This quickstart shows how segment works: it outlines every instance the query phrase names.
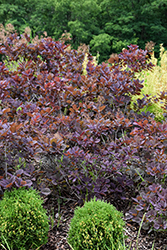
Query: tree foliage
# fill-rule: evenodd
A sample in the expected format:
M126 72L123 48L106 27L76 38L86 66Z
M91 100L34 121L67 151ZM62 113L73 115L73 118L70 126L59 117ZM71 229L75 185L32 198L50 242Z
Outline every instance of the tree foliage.
M120 53L128 44L138 44L143 50L145 47L145 43L150 40L156 43L155 49L156 55L159 49L159 46L162 42L166 48L167 44L167 22L166 18L167 14L167 5L166 0L157 0L153 1L147 0L121 0L117 1L103 0L88 0L84 1L74 0L53 0L55 1L47 0L48 1L40 0L28 1L24 0L22 1L18 0L14 1L6 0L1 0L2 4L0 6L0 22L4 24L4 25L11 22L19 33L23 32L26 26L30 26L33 35L37 34L39 35L46 31L48 35L58 40L65 30L72 35L71 45L76 49L82 42L90 46L90 51L95 55L99 50L100 56L100 61L107 60L112 53Z

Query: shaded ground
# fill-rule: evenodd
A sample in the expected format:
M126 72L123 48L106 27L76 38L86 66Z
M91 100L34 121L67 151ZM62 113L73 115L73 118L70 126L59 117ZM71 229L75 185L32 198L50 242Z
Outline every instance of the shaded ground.
M48 241L45 245L41 246L40 250L58 250L62 249L67 250L72 250L72 248L68 245L67 241L67 237L69 229L70 221L74 214L74 209L78 206L82 206L83 204L78 202L77 198L68 192L65 187L61 194L63 196L58 195L56 191L54 191L48 196L44 197L44 207L47 211L48 215L50 219L50 228L48 236ZM154 250L167 250L167 230L165 233L159 232L160 233L153 232L149 233L143 229L138 237L139 226L132 222L126 222L125 235L127 236L126 243L126 250L149 250L153 249L152 246L155 241ZM125 214L130 208L131 200L134 190L129 189L126 193L126 200L121 200L116 197L109 195L105 197L105 201L109 202L114 205L117 209ZM127 247L131 244L131 248Z
M69 198L65 201L59 199L58 201L54 196L50 196L46 201L44 207L49 211L49 213L53 215L54 219L54 226L52 223L52 229L50 229L49 234L48 243L44 245L39 249L44 250L55 250L62 249L71 250L71 248L66 241L69 228L70 221L73 216L74 212L74 208L78 205L76 201ZM131 249L140 250L146 250L152 249L152 245L155 240L154 250L167 250L167 233L153 233L149 234L146 231L142 230L139 236L138 245L137 244L137 238L139 227L135 224L130 222L126 224L125 233L128 237L126 240L126 245L129 246L132 242ZM117 207L122 207L121 211L126 212L127 208L127 204L117 204ZM108 201L110 200L108 196ZM54 208L54 213L52 212ZM129 250L128 246L127 248Z

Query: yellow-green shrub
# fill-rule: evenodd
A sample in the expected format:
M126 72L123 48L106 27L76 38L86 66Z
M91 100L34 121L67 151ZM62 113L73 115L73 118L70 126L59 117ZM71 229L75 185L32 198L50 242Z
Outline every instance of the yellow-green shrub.
M162 99L155 103L153 100L155 99L155 96L158 97L161 91L167 91L167 52L164 48L162 44L160 46L160 60L159 65L153 53L150 60L155 66L152 71L143 71L140 73L136 74L136 77L140 79L140 80L144 80L143 84L143 88L140 95L131 97L134 103L138 99L142 99L147 93L153 99L150 105L146 107L144 107L140 112L144 111L145 112L149 111L155 115L155 119L159 121L163 120L164 119L163 114L165 111L163 108L165 104ZM132 109L133 108L133 104L131 104Z
M74 250L104 250L111 249L109 250L123 249L123 227L125 224L122 218L120 218L124 215L120 212L112 205L103 201L97 200L96 202L95 198L89 202L85 202L84 206L75 210L74 215L71 221L69 233L68 238L68 242Z
M45 210L42 205L43 202L37 191L31 189L27 190L24 188L18 188L20 189L15 189L11 191L6 190L3 198L0 202L0 243L6 246L6 244L12 249L27 250L31 249L35 249L43 244L47 242L49 228L48 217Z
M83 69L83 73L81 74L86 75L87 73L86 68L89 60L88 59L88 53L85 53L85 56L83 64L82 63ZM97 55L93 57L93 64L96 66L98 63L99 53L97 53Z
M12 72L17 71L17 70L19 66L19 64L23 63L24 62L24 58L21 57L20 56L18 61L9 61L8 58L8 56L6 60L4 60L5 66L6 66L8 70Z

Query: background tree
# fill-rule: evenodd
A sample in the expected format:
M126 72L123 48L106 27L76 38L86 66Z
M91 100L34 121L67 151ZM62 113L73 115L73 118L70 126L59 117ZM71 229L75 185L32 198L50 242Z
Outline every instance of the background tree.
M79 46L81 44L79 43L84 43L89 44L91 39L95 35L99 35L101 32L98 19L100 14L100 7L97 2L97 0L86 0L81 2L80 0L73 0L70 5L71 9L71 19L68 23L69 32L72 34L73 38L73 44L75 48Z
M54 8L53 1L51 0L28 0L30 1L24 0L0 0L0 22L4 25L8 24L6 23L11 23L19 33L23 33L26 27L28 26L31 28L33 37L36 34L42 34L46 30L49 35L53 35L52 30L52 25L51 25L54 12Z
M29 26L32 31L32 36L39 35L46 31L48 35L58 40L65 31L71 34L72 38L71 43L72 47L76 49L82 43L89 45L91 53L95 56L98 50L100 54L100 62L106 60L113 53L119 53L130 44L138 44L140 48L145 49L145 42L152 41L156 43L155 48L156 56L158 56L159 45L162 43L167 47L167 0L86 0L81 2L80 0L0 0L0 22L4 25L9 23L13 24L16 30L20 33L24 32L25 27Z
M156 56L158 57L159 53L159 46L162 42L164 45L164 47L167 47L167 1L165 0L157 0L153 1L148 1L148 3L144 4L142 10L142 14L145 19L145 27L144 38L142 35L140 38L139 44L142 48L143 46L144 39L145 40L151 40L155 42L156 42L155 49Z
M54 8L54 12L52 20L53 21L49 24L52 26L54 38L57 40L61 37L62 33L64 33L65 30L69 32L68 23L71 19L71 13L70 0L54 0L54 4L53 2Z

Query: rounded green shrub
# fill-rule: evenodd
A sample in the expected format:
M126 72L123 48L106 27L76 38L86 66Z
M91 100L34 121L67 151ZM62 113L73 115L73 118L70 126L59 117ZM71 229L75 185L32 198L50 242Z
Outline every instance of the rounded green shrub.
M45 210L42 205L43 201L37 191L32 189L28 190L24 188L14 189L11 191L6 190L3 198L0 202L0 243L6 246L7 245L12 249L26 250L31 249L35 249L40 246L46 243L48 238L49 224L48 218Z
M120 212L112 205L103 201L97 200L97 202L95 198L90 201L85 203L83 207L77 208L74 212L74 216L71 221L68 237L68 242L74 250L106 250L111 249L109 250L122 249L124 236L123 233L123 227L125 224L122 218L123 214Z

